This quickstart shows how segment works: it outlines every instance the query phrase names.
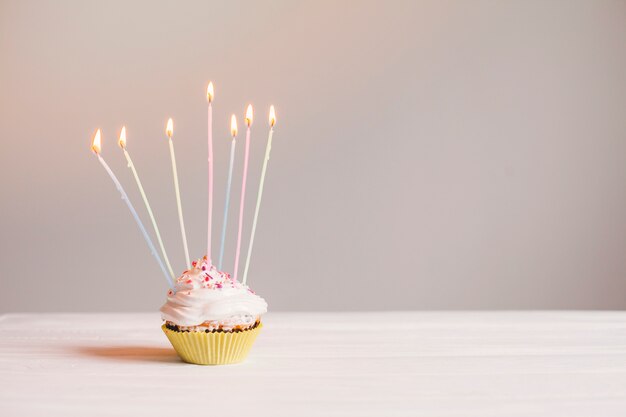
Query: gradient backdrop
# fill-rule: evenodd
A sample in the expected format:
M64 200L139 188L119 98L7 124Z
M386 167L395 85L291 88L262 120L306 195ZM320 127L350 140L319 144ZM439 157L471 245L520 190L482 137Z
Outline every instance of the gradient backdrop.
M266 138L268 106L275 103L278 119L249 282L277 310L626 308L626 1L383 1L193 1L0 1L0 194L0 311L156 311L165 299L166 284L113 184L88 149L95 128L103 128L103 153L149 226L139 194L115 139L123 123L128 126L128 147L149 196L176 271L183 270L183 258L165 130L166 118L173 117L185 219L192 257L204 256L206 221L206 85L215 82L216 230L220 229L229 144L228 117L235 112L241 120L248 101L255 105L246 231L246 245ZM232 270L236 210L231 211L227 263ZM243 145L240 139L234 185L240 183ZM233 191L234 209L239 195L239 185Z

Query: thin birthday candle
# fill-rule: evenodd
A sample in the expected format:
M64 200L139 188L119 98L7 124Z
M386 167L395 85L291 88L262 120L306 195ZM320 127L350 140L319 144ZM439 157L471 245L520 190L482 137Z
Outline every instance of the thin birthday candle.
M237 282L238 269L241 247L241 243L243 224L243 220L245 196L249 154L250 140L250 130L253 119L253 113L252 106L248 105L245 118L245 121L247 125L243 172L242 187L240 199L239 221L237 243L235 255L235 260L233 278Z
M266 147L265 156L263 163L262 170L254 215L253 219L251 235L246 259L242 283L246 285L251 254L256 230L259 211L262 198L264 184L268 162L270 158L270 154L275 123L276 119L274 106L270 106L269 122L270 128Z
M172 142L173 130L173 122L171 118L167 121L166 133L169 139L169 144L174 182L177 204L180 227L187 268L190 269L191 267L186 235L183 217L178 178L176 164L173 141Z
M129 167L133 174L153 226L161 251L162 255L171 277L173 280L175 276L167 255L161 238L160 232L147 197L144 191L143 187L129 153L126 148L126 129L124 125L121 131L118 143L123 151Z
M162 272L169 284L170 288L174 288L172 280L168 274L162 261L157 252L151 239L145 229L137 213L120 183L108 165L100 155L101 149L101 132L99 128L94 137L91 148L97 157L99 161L111 178L125 203L126 203L150 249L151 253L157 261Z
M207 89L208 111L208 198L207 243L207 259L211 265L212 263L211 249L212 231L212 217L213 195L213 154L212 123L212 103L214 96L213 82L210 82Z
M224 218L222 228L220 250L218 269L222 269L224 250L229 208L230 200L230 195L235 152L236 140L236 136L238 131L237 126L236 115L231 115L231 134L232 138L230 154L230 158L228 174L224 212Z

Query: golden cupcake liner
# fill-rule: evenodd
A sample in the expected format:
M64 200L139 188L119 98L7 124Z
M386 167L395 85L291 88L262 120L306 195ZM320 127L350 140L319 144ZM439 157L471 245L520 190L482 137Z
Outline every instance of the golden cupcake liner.
M202 365L221 365L238 363L245 360L262 326L261 322L255 328L238 332L185 332L170 330L163 324L162 329L177 353L183 361L190 363Z

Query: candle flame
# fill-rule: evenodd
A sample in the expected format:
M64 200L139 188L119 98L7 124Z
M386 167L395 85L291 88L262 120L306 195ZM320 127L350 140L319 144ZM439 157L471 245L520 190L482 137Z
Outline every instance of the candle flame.
M269 115L269 123L270 127L272 127L274 126L276 122L276 118L275 109L273 105L271 105Z
M231 117L231 134L233 138L237 136L238 131L237 124L237 120L235 115L233 114Z
M207 89L207 99L210 104L213 100L214 96L214 89L213 84L214 83L210 82Z
M95 134L93 139L91 148L94 153L99 154L101 151L101 131L102 130L98 129Z
M166 132L167 136L170 138L172 137L173 133L173 120L170 118L169 118L167 123Z
M119 136L118 144L123 150L126 146L126 130L125 126L123 126Z
M248 127L250 127L253 121L253 111L252 106L250 103L247 108L245 117L245 121Z

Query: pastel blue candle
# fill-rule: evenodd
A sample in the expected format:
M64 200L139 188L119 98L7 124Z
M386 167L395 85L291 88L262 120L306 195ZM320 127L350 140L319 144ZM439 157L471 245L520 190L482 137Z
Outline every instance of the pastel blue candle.
M108 165L100 155L99 152L96 152L97 157L104 168L107 172L114 183L122 198L126 203L143 235L144 238L147 243L152 254L157 261L171 289L174 287L172 280L168 274L162 261L158 254L154 245L131 202L122 186Z
M222 271L223 258L225 245L225 241L227 225L229 208L230 200L230 195L232 179L234 159L236 141L235 137L236 133L236 124L233 133L233 138L231 144L230 159L228 177L226 190L226 194L224 212L224 218L222 228L220 250L218 269Z

